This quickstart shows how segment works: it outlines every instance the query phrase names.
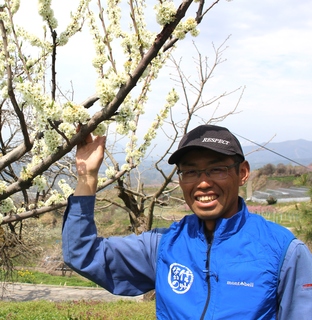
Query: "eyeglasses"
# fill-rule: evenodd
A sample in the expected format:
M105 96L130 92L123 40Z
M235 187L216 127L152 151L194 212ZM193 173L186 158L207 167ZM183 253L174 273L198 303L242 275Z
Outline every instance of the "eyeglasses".
M228 166L224 166L214 167L209 169L197 170L178 170L177 173L179 176L181 182L184 183L193 183L197 181L200 177L203 172L212 180L223 180L227 178L228 174L228 170L238 165L241 162L236 162L233 164Z

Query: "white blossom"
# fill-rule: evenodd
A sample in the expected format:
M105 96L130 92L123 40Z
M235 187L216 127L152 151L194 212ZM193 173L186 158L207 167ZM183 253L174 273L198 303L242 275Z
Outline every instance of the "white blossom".
M23 167L20 173L20 178L23 180L27 180L31 178L32 176L30 169L29 170L30 165L30 164L26 166L28 167Z
M74 103L69 102L64 105L61 118L66 122L71 123L86 123L90 118L90 114L89 116L88 110L81 105L74 104Z
M43 191L46 187L47 185L47 181L45 177L40 175L34 178L32 184L33 182L33 186L36 186L38 191L39 192Z
M26 212L26 208L24 207L20 207L19 209L18 207L16 213L19 214Z
M11 3L11 10L12 14L14 14L19 10L20 4L20 0L12 0Z
M48 24L52 29L56 29L58 25L58 23L54 16L54 12L52 8L51 7L51 0L38 0L38 13L42 16L43 20L48 22Z
M64 133L67 138L70 139L76 134L76 128L73 124L66 122L64 122L60 124L59 127L58 127L60 131Z
M181 21L176 28L173 33L178 39L184 39L186 35L188 32L193 36L195 37L196 36L199 34L199 30L197 28L197 23L195 19L196 18L190 17L183 22Z
M176 13L176 11L177 11L173 2L171 1L163 1L163 2L155 6L154 8L156 12L156 18L158 23L163 26L164 25L168 24L174 21Z
M62 141L61 137L55 130L51 129L50 130L46 130L44 133L44 140L49 152L52 154L52 153L56 152L58 147L60 146Z
M122 165L121 168L122 171L130 171L131 170L131 166L127 163L126 163Z
M63 196L55 190L53 190L50 197L48 199L44 204L46 206L48 206L59 203L65 200L64 196Z
M108 167L105 172L105 175L108 176L106 177L110 179L115 177L116 173L116 169L115 171L114 167Z
M96 90L99 95L101 103L104 106L111 102L115 96L115 89L112 85L109 79L98 79L96 85Z
M2 194L6 191L7 185L8 184L4 181L0 181L0 194Z
M65 198L67 198L72 194L74 193L74 190L68 185L64 179L61 179L58 183L58 185L62 191L64 195Z
M98 180L98 186L100 186L104 185L104 184L107 180L107 178L105 177L99 177Z
M8 213L12 211L16 212L16 208L12 199L10 197L0 201L0 212L3 213Z
M96 136L104 136L106 132L107 128L106 124L103 122L99 124L98 124L97 128L93 131L93 135Z

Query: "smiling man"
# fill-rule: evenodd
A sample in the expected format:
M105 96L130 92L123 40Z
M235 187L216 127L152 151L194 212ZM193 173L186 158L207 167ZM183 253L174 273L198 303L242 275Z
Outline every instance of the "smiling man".
M249 174L249 166L247 161L236 161L235 157L227 156L223 156L213 151L204 149L202 150L189 150L177 163L179 168L178 172L180 180L180 185L183 191L185 201L196 215L205 222L206 230L212 233L214 230L216 218L231 218L238 210L238 193L239 187L243 185L247 179Z
M247 181L250 169L238 140L228 129L218 126L205 125L195 128L183 137L178 148L169 159L169 163L177 165L180 185L186 202L194 214L187 216L167 229L155 229L138 236L103 238L97 236L94 220L94 205L98 171L103 158L105 139L88 137L86 143L78 146L76 159L78 175L78 182L75 193L68 201L68 206L64 214L63 243L64 261L76 271L115 294L126 295L138 295L156 288L156 312L159 319L309 319L312 312L312 257L307 247L288 230L257 215L249 212L243 199L238 196L239 188Z

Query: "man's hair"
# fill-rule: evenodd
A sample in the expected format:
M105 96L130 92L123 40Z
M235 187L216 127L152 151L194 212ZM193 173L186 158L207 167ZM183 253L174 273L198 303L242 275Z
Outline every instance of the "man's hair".
M233 155L235 156L232 156L232 158L235 164L236 162L238 163L236 167L235 165L235 170L238 176L239 174L239 165L245 160L242 160L241 156L237 155Z

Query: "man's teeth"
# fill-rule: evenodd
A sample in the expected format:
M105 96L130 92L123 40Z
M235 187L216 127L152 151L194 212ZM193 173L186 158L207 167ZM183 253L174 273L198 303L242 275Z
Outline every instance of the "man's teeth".
M201 202L209 202L214 200L218 197L214 196L199 196L201 197L197 197L197 200Z

